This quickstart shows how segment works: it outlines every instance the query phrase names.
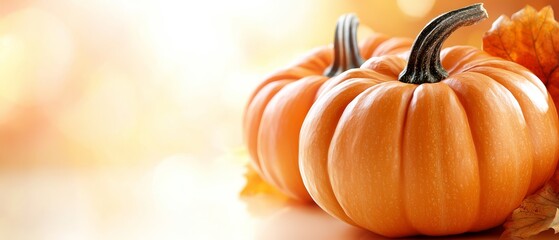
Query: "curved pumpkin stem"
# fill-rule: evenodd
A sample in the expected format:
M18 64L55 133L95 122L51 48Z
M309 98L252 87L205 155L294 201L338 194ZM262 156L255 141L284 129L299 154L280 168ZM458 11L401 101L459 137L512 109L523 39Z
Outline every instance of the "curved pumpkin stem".
M416 39L412 47L407 66L402 72L399 77L399 81L407 83L421 84L426 83L436 83L448 77L448 73L442 66L440 58L440 53L443 43L448 37L452 33L457 29L463 26L472 25L488 17L487 13L482 4L478 3L473 5L442 14L431 21L420 33Z
M341 16L338 20L335 32L334 43L334 59L333 63L324 73L325 76L332 77L337 75L347 70L360 67L364 61L360 55L359 48L357 41L357 28L359 23L357 17L353 14L347 14Z

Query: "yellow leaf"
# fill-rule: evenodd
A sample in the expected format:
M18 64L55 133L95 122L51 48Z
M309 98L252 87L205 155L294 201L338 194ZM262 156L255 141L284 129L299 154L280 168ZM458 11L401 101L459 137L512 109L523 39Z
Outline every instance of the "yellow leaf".
M235 151L235 159L241 162L245 165L245 171L244 176L246 180L246 183L240 193L240 197L249 197L259 195L268 195L280 199L288 198L260 177L259 173L254 169L250 161L248 153L246 149Z
M246 197L255 195L260 194L270 194L275 195L277 194L282 195L276 189L264 181L256 171L251 165L250 163L246 163L246 170L245 174L246 184L241 192L241 196Z

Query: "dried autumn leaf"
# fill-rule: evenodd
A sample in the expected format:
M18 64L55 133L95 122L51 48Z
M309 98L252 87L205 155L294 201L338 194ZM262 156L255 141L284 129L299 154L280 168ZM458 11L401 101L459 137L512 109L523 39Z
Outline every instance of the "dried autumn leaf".
M546 185L534 194L524 199L520 207L516 209L505 223L504 225L505 229L500 239L507 240L527 239L551 228L555 230L555 233L559 232L559 168L555 174L554 178L549 181Z
M549 6L545 7L539 12L530 6L526 6L525 8L514 14L510 19L506 16L501 16L494 22L492 28L483 36L483 50L492 55L500 57L520 64L532 71L545 84L553 99L556 106L559 106L559 24L554 18L553 9Z

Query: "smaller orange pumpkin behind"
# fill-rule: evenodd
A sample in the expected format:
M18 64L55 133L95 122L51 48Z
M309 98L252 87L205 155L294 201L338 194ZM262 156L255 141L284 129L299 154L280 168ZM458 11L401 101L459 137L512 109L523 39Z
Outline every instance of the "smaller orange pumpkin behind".
M334 45L317 48L294 64L269 76L258 86L250 97L245 109L243 125L245 143L247 145L253 166L263 179L290 197L302 201L312 201L301 179L298 162L299 142L299 131L308 111L314 102L324 82L330 78L350 69L359 67L363 63L362 56L367 57L399 53L408 50L412 43L412 39L400 38L390 38L382 34L375 33L370 36L358 47L356 37L356 33L358 22L354 15L350 14L341 17L337 24Z

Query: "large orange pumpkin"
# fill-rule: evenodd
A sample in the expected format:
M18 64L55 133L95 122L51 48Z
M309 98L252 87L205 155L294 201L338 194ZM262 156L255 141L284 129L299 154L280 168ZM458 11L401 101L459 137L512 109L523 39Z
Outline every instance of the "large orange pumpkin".
M459 27L472 24L488 16L480 3L441 15L426 26L414 43L408 61L399 56L386 56L370 58L360 69L349 71L330 80L329 89L318 98L305 119L300 134L300 167L304 182L312 198L329 213L347 222L385 236L396 237L415 235L446 235L487 229L501 224L526 196L540 187L553 175L559 155L559 141L558 120L555 107L545 87L533 73L516 63L493 57L473 47L459 46L444 49L441 54L441 45L448 35Z
M303 201L312 201L304 186L300 176L298 164L298 142L300 128L307 112L313 103L323 83L331 77L348 69L359 67L362 63L361 56L368 57L401 52L408 50L412 43L411 39L397 38L390 38L381 34L374 34L365 40L359 50L356 38L357 20L355 16L350 14L341 17L337 26L334 47L320 47L294 64L269 76L256 88L247 105L244 116L244 136L254 167L265 180L290 197Z

